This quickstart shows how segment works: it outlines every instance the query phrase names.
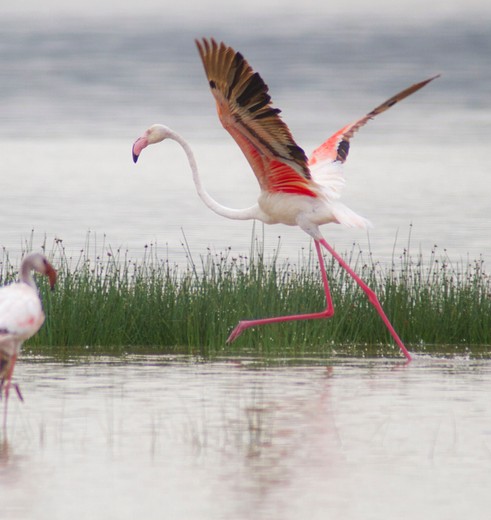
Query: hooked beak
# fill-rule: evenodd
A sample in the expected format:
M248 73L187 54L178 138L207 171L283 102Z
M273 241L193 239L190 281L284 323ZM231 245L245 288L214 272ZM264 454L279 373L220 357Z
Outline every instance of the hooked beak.
M145 137L139 137L134 143L132 149L132 154L134 163L136 163L142 150L146 147L148 146L148 139Z
M55 269L48 263L46 266L46 271L45 273L48 277L51 290L53 290L57 279L57 273Z

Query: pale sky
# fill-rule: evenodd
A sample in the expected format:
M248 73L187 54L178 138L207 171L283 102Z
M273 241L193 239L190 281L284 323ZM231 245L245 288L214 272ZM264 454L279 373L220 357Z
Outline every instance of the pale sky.
M17 0L1 2L0 15L33 15L51 18L61 15L67 16L99 18L110 16L149 16L178 18L185 21L220 20L250 14L261 17L287 16L289 13L306 18L326 17L326 20L344 19L364 17L372 19L382 17L388 17L404 21L415 19L433 21L437 19L453 19L457 21L462 18L480 20L491 17L491 2L484 0L338 0L334 1L318 0L180 0L87 0L81 2L73 2L65 0Z

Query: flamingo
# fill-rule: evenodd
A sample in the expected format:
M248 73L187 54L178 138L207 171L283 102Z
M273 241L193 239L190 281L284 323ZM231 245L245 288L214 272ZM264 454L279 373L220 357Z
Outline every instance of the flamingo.
M0 396L3 389L5 400L4 425L6 420L8 399L10 387L14 387L20 399L23 400L19 387L11 382L16 361L21 349L23 342L35 334L40 328L45 318L40 298L31 271L34 270L41 274L48 276L50 285L53 290L57 275L55 270L45 257L39 253L32 253L25 256L21 264L18 282L0 288Z
M313 238L319 262L326 306L321 312L245 320L240 321L227 339L227 343L233 342L248 328L272 323L333 317L334 309L321 247L325 248L359 285L375 308L403 355L410 361L411 356L387 317L376 295L324 238L319 228L322 224L337 223L351 227L366 228L371 225L368 220L357 214L339 201L344 182L342 167L348 156L351 137L367 122L434 80L438 75L415 84L403 90L378 106L363 117L341 128L315 150L309 158L295 142L289 129L279 115L280 110L273 107L268 87L258 73L254 71L241 54L222 42L204 38L195 42L204 67L209 86L215 99L219 118L223 126L232 136L244 154L259 182L260 194L256 205L242 209L233 209L221 205L210 196L202 185L194 155L189 145L181 135L164 125L154 124L134 142L132 150L135 164L144 147L169 139L176 141L186 154L198 194L205 204L217 214L230 219L244 220L255 219L267 224L282 224L299 227Z

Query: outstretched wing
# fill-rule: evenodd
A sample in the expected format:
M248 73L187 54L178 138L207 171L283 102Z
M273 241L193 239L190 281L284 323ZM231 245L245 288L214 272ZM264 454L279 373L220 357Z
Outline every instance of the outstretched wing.
M326 141L313 151L308 163L312 178L317 184L321 186L322 190L327 197L331 199L336 199L340 197L345 183L345 179L342 170L342 166L348 157L350 144L350 140L357 131L371 119L392 107L397 103L425 86L439 76L438 75L408 87L375 108L365 116L339 130Z
M344 127L333 135L313 152L309 160L309 166L321 160L337 161L344 163L348 156L350 144L350 140L356 132L370 120L379 114L384 112L399 102L420 89L439 76L439 74L428 79L410 86L387 100L360 119Z
M218 114L222 124L235 140L248 160L263 190L274 192L284 192L316 196L311 179L307 158L303 150L295 142L288 128L279 115L280 110L272 107L271 99L268 93L268 88L258 73L254 72L242 55L223 43L218 43L213 39L204 39L196 42L209 84L216 101Z

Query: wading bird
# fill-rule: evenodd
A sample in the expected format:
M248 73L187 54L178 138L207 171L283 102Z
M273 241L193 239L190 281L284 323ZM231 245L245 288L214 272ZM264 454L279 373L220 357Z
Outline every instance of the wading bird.
M241 220L256 219L265 223L298 226L313 238L319 261L327 308L320 312L240 321L226 341L232 343L246 328L284 321L329 318L334 312L321 246L325 248L354 279L366 294L388 329L394 340L409 361L411 356L385 314L375 294L326 241L318 227L323 224L336 223L352 227L366 228L370 223L339 201L340 193L344 183L341 167L347 158L351 139L356 131L370 120L421 88L437 77L435 76L406 88L377 107L360 119L342 128L315 150L309 159L293 139L290 131L279 115L280 109L273 108L267 86L258 73L254 72L242 55L223 43L218 43L212 39L204 39L196 42L209 85L216 102L219 119L240 147L256 176L261 189L257 204L245 209L234 209L222 206L213 199L202 186L194 156L189 144L177 133L165 126L157 124L150 127L133 145L133 158L135 163L144 148L168 138L177 141L186 153L198 194L207 206L218 214L227 218Z
M35 334L40 328L45 318L40 298L31 271L34 270L41 274L48 276L50 285L53 290L57 275L55 270L43 255L38 253L31 253L24 258L21 264L18 282L0 288L0 397L3 390L5 398L4 425L6 420L8 399L11 385L15 388L20 399L23 400L18 385L11 382L16 361L21 349L23 342Z

